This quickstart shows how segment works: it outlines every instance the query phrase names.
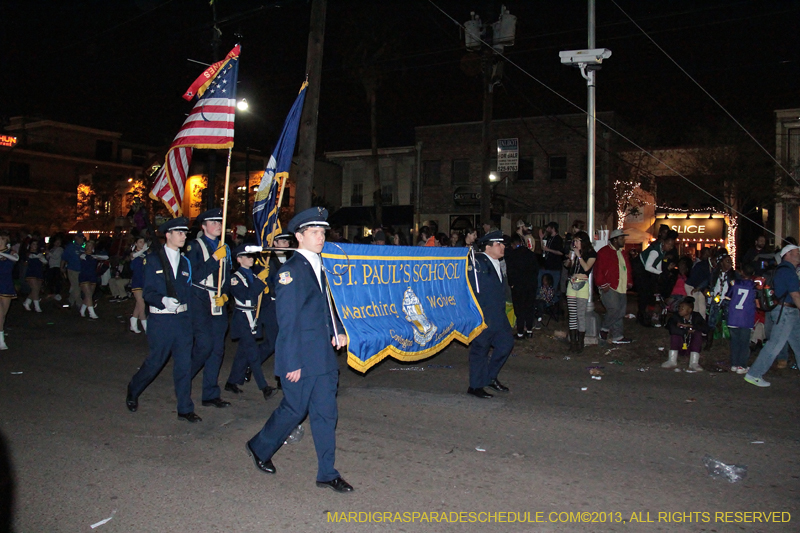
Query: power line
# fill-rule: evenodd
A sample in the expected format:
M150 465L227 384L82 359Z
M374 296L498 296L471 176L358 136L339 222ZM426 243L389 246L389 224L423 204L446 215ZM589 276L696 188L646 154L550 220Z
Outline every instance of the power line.
M669 53L665 50L624 10L619 5L615 0L610 0L642 33L646 37L684 74L705 94L734 121L734 123L746 133L776 164L782 170L796 183L800 186L800 183L755 137L715 98L690 74L679 64L671 57Z
M642 152L647 155L702 192L744 219L774 235L775 233L759 223L753 220L733 206L722 200L687 177L651 152L642 147L631 139L607 123L596 117L596 121ZM585 115L588 115L587 111L564 96L534 76L518 64L499 51L495 51L496 54L559 98L578 110ZM432 5L455 24L466 30L462 24L441 8L432 0L428 0ZM488 43L478 36L475 37L484 45L492 48L492 45Z

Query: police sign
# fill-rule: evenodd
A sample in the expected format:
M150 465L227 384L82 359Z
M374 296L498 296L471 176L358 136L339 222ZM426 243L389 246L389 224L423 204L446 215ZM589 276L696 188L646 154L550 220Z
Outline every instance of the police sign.
M518 138L512 138L508 139L498 139L497 144L497 149L498 153L497 158L497 172L514 172L518 171L519 150L518 143Z

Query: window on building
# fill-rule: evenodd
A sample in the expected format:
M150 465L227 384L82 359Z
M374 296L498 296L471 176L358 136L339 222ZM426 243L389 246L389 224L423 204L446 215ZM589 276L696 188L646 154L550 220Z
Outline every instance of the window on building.
M111 141L105 140L96 140L96 159L100 161L112 161L113 149L113 145Z
M517 175L517 181L534 181L534 163L532 158L519 158L519 165Z
M26 187L30 185L30 165L27 163L23 163L11 161L9 164L7 172L4 179L5 185L9 186Z
M363 206L363 183L353 183L351 193L351 199L350 206Z
M788 130L788 148L787 152L789 165L793 167L800 165L800 128L793 128Z
M468 159L458 159L452 161L452 183L454 184L469 183L469 175L470 163Z
M427 186L432 185L440 185L441 164L440 160L423 161L423 184Z
M549 159L549 164L550 180L566 180L567 176L567 156L551 156Z
M382 205L394 205L394 186L390 184L386 184L381 186L381 199Z

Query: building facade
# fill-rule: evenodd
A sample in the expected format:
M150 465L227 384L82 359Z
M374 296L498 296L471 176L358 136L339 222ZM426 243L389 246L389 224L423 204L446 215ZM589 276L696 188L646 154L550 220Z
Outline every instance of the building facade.
M778 247L785 237L800 238L800 186L797 182L800 178L800 108L776 110L776 129L775 156L780 165L776 167L776 181L778 185L778 193L774 207L774 222L775 242ZM787 176L787 172L792 174L794 178Z

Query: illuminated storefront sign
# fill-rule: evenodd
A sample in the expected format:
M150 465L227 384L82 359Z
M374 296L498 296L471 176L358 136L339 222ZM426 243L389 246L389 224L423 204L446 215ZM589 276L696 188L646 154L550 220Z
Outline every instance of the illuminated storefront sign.
M0 146L11 147L15 146L17 143L17 138L15 137L4 135L0 135Z

